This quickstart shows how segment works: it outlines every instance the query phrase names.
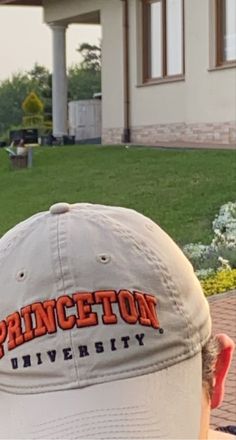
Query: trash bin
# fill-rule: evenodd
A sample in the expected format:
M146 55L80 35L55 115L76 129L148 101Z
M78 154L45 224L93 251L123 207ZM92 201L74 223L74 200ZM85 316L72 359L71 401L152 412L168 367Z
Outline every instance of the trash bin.
M27 168L28 164L28 155L11 155L10 158L10 162L13 169L18 169Z
M67 135L65 136L63 136L63 145L74 145L75 143L75 136L71 136Z

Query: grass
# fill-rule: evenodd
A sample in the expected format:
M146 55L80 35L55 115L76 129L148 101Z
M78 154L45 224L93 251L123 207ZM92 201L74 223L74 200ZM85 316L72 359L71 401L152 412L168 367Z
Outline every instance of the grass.
M10 169L9 160L5 151L0 150L0 236L16 223L41 210L47 210L51 204L59 201L78 202L91 202L124 206L133 208L149 216L157 222L181 244L200 241L207 243L211 240L211 223L220 206L224 203L236 200L236 151L198 150L187 150L183 151L136 148L84 146L67 147L41 148L34 150L34 164L32 169L14 171Z

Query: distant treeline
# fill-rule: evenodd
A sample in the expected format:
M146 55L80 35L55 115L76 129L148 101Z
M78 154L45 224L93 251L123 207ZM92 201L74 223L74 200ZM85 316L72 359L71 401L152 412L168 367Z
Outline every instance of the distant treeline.
M44 119L50 121L52 117L52 75L47 68L36 63L33 67L32 70L14 74L11 78L4 80L0 83L0 139L8 138L8 131L13 128L20 126L22 123L23 113L22 104L27 95L31 92L35 92L43 102L44 106ZM91 45L84 43L79 46L78 51L82 56L82 63L71 66L68 70L68 100L80 100L93 98L93 94L101 91L101 46Z

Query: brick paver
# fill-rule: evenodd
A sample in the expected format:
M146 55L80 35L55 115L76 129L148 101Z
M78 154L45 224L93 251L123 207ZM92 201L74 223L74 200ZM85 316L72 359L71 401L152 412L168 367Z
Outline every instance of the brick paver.
M226 333L236 342L236 290L225 294L217 295L210 297L209 300L213 324L213 334L220 333ZM212 427L232 425L236 425L236 353L234 353L233 360L226 383L225 394L224 401L220 408L212 411L211 423Z

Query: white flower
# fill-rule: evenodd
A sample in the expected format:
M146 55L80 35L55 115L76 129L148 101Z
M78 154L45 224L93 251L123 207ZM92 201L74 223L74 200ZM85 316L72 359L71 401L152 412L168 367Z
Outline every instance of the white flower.
M197 276L199 279L203 279L207 278L212 275L213 275L215 271L214 270L214 269L209 268L207 269L202 269L198 270L195 272Z
M213 228L214 236L210 245L204 245L201 243L191 243L184 246L183 251L195 267L206 267L207 263L212 264L215 269L218 265L216 263L218 256L218 261L220 264L219 270L231 270L230 261L221 257L222 252L231 258L236 251L236 202L230 202L221 206L219 213L215 218L212 224ZM208 276L212 273L214 273L214 269L211 268L205 269L206 268L195 271L200 278L204 278Z
M216 248L223 245L227 248L232 249L236 248L236 203L229 202L221 207L218 215L213 222L213 229L215 236L212 241L212 245Z
M231 267L228 260L225 259L220 256L219 255L218 260L221 264L221 267L217 270L231 270Z
M183 250L188 257L194 259L199 259L203 258L208 251L210 246L204 245L201 243L191 243L184 246Z

